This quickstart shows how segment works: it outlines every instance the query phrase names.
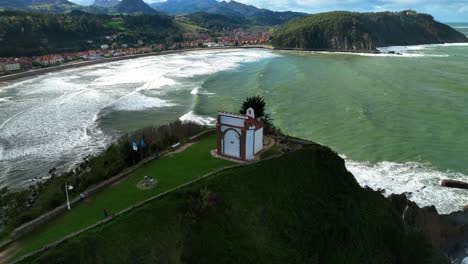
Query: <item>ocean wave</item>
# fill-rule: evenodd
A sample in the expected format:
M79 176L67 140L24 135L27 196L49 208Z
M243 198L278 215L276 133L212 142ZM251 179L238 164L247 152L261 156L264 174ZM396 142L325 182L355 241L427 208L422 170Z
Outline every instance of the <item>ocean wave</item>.
M19 185L32 178L45 176L50 168L60 166L66 169L82 160L84 156L91 155L104 149L115 137L115 132L110 129L103 132L99 128L99 118L113 111L143 111L147 109L176 106L180 102L164 100L161 95L180 89L199 94L206 93L192 77L234 69L244 63L253 62L266 58L280 56L270 51L260 50L231 50L227 51L188 52L179 54L155 56L117 62L104 63L36 76L26 80L6 85L2 90L15 89L15 95L10 98L0 122L0 139L7 143L2 145L1 153L2 163L0 170L0 184ZM197 115L191 112L181 116L181 121L192 121L206 125L213 125L215 120L211 117ZM21 168L21 172L14 169L8 171L2 166L6 163L10 168Z
M179 118L180 121L185 122L193 122L202 125L211 126L215 125L216 121L216 119L212 117L199 115L196 114L192 111L190 111L190 112L186 114Z
M390 49L388 51L383 48L378 48L381 53L375 53L353 52L346 52L324 51L293 51L296 52L301 52L311 54L337 55L347 55L367 57L384 57L403 58L426 57L439 57L444 58L450 56L447 54L434 54L412 53L408 53ZM394 50L395 54L388 53Z
M208 92L201 88L201 87L197 87L191 90L190 94L195 95L201 94L204 95L214 95L215 93Z
M398 46L378 47L377 49L381 52L387 53L391 51L397 52L405 54L405 53L410 52L420 51L432 48L443 47L464 47L468 46L468 43L446 43L444 44L430 44L416 45ZM422 54L420 55L430 56L434 56L434 54Z
M430 54L412 53L408 53L392 50L388 50L390 51L394 51L399 54L392 54L379 50L384 53L363 53L343 52L325 52L319 51L321 52L316 52L314 53L327 54L342 54L359 56L370 57L396 57L401 58L401 57L405 58L422 57L449 57L449 55L447 54Z
M365 162L358 162L347 158L343 155L345 159L347 168L355 177L361 186L367 186L375 190L380 189L385 190L385 195L406 193L409 199L413 201L420 206L435 206L439 213L446 214L456 211L462 210L464 206L468 205L468 197L465 190L454 189L443 187L439 183L444 179L450 179L466 181L468 176L460 173L447 171L443 172L434 168L429 164L414 162L399 163L386 161L373 164Z
M113 110L124 111L139 111L147 109L155 108L168 107L175 106L176 104L166 100L158 99L160 98L146 96L140 93L133 93L132 95L124 97L120 100L116 101L112 106Z

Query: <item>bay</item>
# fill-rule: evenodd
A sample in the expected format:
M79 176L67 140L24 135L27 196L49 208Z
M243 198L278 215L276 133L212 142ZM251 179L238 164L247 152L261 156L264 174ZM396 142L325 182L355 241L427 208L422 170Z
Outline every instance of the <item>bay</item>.
M52 73L5 85L0 88L0 186L22 187L32 183L31 179L45 177L51 168L56 167L62 171L72 168L85 157L100 152L121 134L150 125L159 125L179 119L213 125L217 110L237 111L244 98L251 95L263 95L275 124L288 134L330 146L345 158L348 169L354 174L361 185L386 189L386 194L408 192L411 199L421 205L435 205L440 212L447 213L461 208L468 203L468 198L463 191L445 189L439 186L439 180L446 178L468 180L468 73L468 45L463 44L447 45L426 45L407 47L387 47L384 51L394 50L403 53L399 55L345 54L339 53L271 51L267 50L235 50L191 52L103 64Z

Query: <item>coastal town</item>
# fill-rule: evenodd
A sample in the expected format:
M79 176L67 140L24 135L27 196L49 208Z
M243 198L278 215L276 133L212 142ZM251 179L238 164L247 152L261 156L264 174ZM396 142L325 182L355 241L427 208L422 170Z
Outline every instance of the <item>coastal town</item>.
M271 39L271 32L265 31L254 32L237 29L228 32L222 37L212 37L207 33L184 33L184 42L176 42L164 44L146 44L143 40L139 40L135 43L131 44L124 43L120 44L115 40L119 37L116 34L108 36L103 36L101 41L97 43L89 39L88 42L97 48L83 51L59 53L28 57L0 57L0 76L55 66L67 63L86 61L96 61L108 58L151 53L173 50L178 50L198 48L213 48L234 47L254 45L266 45Z

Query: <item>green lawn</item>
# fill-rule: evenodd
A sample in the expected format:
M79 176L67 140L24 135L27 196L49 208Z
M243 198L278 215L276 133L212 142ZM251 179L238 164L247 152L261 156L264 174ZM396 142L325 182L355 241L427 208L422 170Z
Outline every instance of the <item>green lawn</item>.
M203 32L208 31L208 29L194 25L186 23L180 21L178 22L181 28L184 32L188 32L192 33Z
M216 148L215 134L202 139L191 147L180 153L170 156L165 156L138 169L131 175L120 183L116 184L93 196L87 201L79 204L70 211L47 224L31 234L20 240L21 250L17 256L23 255L40 248L63 237L95 223L103 218L103 209L107 209L109 214L117 213L139 202L200 177L216 169L234 164L228 161L213 158L209 151ZM159 184L155 188L147 190L141 190L136 187L137 183L146 175L158 180Z

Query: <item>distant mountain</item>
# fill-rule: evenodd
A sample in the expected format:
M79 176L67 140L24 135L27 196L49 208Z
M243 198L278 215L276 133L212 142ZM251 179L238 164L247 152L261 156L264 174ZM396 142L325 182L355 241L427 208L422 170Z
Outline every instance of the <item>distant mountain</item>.
M71 0L75 3L82 6L88 6L92 5L95 1L93 0Z
M254 24L263 25L277 25L282 24L296 18L302 17L308 15L304 13L292 12L289 11L285 12L277 12L266 9L260 9L254 6L244 4L234 1L227 2L223 1L224 2L219 2L217 6L207 11L208 13L221 14L231 16L240 16L249 17Z
M235 1L222 1L224 2L219 2L216 6L207 11L210 13L214 13L227 15L246 16L256 16L266 14L264 13L272 14L277 13L266 9L260 9L254 6L250 5L243 4Z
M161 12L173 15L178 15L189 14L199 12L224 15L227 16L234 16L247 18L252 23L259 25L276 25L281 24L295 18L302 17L308 14L303 13L291 12L275 12L270 10L257 8L257 7L240 3L235 1L225 2L227 1L219 2L215 0L170 0L160 3L153 3L151 6L155 9Z
M23 1L19 0L18 1L4 0L0 0L0 7L7 9L19 9L27 7L27 1Z
M23 7L39 5L58 4L63 4L74 5L74 4L66 0L0 0L0 5L7 7Z
M151 4L150 6L155 9L162 12L173 15L185 14L189 14L199 12L205 12L211 9L216 7L219 3L218 1L214 0L169 0L165 2L159 2Z
M118 0L95 0L95 2L93 4L94 6L103 7L107 8L115 6L121 2Z
M0 0L0 9L8 9L39 12L42 13L65 13L74 10L79 10L95 14L130 14L134 15L139 14L155 14L158 12L141 0L95 0L94 4L90 6L81 6L68 1L69 0Z
M447 25L435 21L431 15L422 14L409 10L399 12L362 13L344 12L332 12L313 15L293 21L276 30L273 36L273 45L278 48L293 48L311 50L361 51L376 51L376 47L407 45L430 44L464 42L468 42L467 37Z
M48 13L61 12L69 11L80 7L80 6L66 0L0 0L0 7L6 9L16 9L23 10L44 12Z
M110 8L109 9L109 13L130 14L157 14L157 11L152 8L147 4L141 0L122 0L116 5Z

